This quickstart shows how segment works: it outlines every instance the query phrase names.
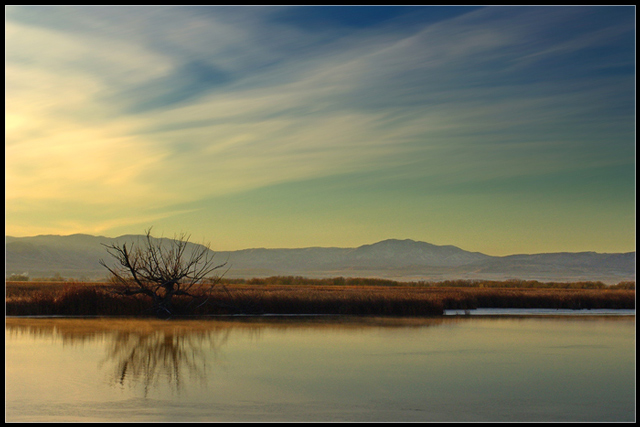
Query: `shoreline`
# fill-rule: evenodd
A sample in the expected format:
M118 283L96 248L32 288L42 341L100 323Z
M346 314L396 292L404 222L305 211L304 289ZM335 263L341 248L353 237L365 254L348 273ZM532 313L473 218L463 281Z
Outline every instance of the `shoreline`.
M591 316L595 317L602 316L636 316L636 309L549 309L539 308L524 309L510 308L505 309L495 308L481 308L470 310L446 310L442 315L430 316L390 316L335 314L327 313L309 313L305 314L287 313L239 314L182 315L175 316L168 320L204 320L249 319L282 318L330 318L371 319L378 318L401 319L414 319L418 318L433 319L444 317L511 317L578 317ZM4 319L127 319L142 320L147 319L158 320L153 316L112 315L6 315Z
M346 315L361 316L433 317L471 314L476 315L484 310L493 310L496 314L503 310L547 310L556 314L563 310L572 313L595 313L589 310L635 310L635 282L632 288L593 288L593 284L585 283L584 288L546 287L511 287L506 282L502 288L499 283L467 283L468 286L419 286L358 284L354 285L325 285L312 281L308 285L302 284L277 283L204 285L196 289L190 297L179 296L173 297L171 318L190 316L328 316ZM9 316L120 316L155 317L150 310L150 299L141 295L127 296L118 293L118 288L107 283L79 283L53 284L28 282L24 284L5 283L5 314Z

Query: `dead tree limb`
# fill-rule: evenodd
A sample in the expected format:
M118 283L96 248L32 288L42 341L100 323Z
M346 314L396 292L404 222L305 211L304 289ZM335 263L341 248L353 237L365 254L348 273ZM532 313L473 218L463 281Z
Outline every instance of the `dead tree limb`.
M197 245L189 244L190 236L184 233L171 239L156 239L151 236L151 229L148 229L141 243L121 243L103 244L108 252L116 261L116 266L110 266L101 259L100 264L106 268L112 275L115 281L123 287L121 294L128 295L142 294L151 298L154 311L158 317L167 317L173 315L172 300L174 296L193 296L190 291L194 286L210 276L215 271L225 266L226 262L217 265L213 261L214 254L207 245Z

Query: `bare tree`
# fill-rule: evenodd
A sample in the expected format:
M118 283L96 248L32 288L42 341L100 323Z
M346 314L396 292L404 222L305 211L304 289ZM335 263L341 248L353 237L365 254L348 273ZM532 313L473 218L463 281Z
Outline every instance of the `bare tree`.
M225 266L227 262L217 265L212 262L214 254L207 245L193 245L187 250L190 236L184 233L172 239L153 239L149 228L146 232L143 245L139 245L123 243L104 244L109 254L117 261L116 266L111 267L101 259L99 263L111 272L115 281L124 286L123 294L128 295L142 294L150 297L153 304L153 309L158 317L167 317L173 315L172 304L172 297L182 295L196 297L189 292L194 285L203 281L213 272ZM215 277L214 283L220 277Z

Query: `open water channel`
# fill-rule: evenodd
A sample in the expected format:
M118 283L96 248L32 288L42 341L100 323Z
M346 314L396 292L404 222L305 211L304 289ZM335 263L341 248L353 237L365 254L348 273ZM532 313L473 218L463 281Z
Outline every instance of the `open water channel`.
M225 320L40 319L7 318L5 328L5 396L6 422L71 421L85 422L135 421L635 421L635 315L529 316L447 316L432 319L312 318L253 318Z

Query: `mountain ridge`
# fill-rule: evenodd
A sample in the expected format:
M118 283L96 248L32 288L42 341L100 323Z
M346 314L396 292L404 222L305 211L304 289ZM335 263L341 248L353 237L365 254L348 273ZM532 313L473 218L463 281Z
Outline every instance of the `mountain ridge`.
M568 251L532 253L521 253L505 255L487 255L477 251L468 251L454 245L438 245L418 240L389 238L372 243L353 247L325 246L308 246L296 248L282 247L273 248L257 247L247 248L228 251L218 251L211 249L215 252L233 252L262 249L265 250L292 250L315 249L355 249L391 243L402 243L406 242L420 244L438 248L454 248L462 250L466 252L482 254L494 258L500 258L518 256L529 256L555 254L582 254L586 253L603 254L611 254L634 253L636 251L624 252L609 252L587 251L572 252ZM124 238L145 238L146 235L126 234L115 237L110 237L99 235L94 235L83 233L74 233L68 235L48 234L44 234L32 236L17 236L6 235L4 239L10 239L13 241L27 239L54 238L61 238L84 237L94 239L101 239L118 241ZM152 239L172 239L175 237L161 236L159 237L153 236ZM196 242L190 241L190 243L197 244L201 244Z
M244 278L283 275L294 275L312 277L376 277L410 281L419 280L476 279L499 280L516 278L529 280L564 281L594 280L610 283L626 280L635 280L635 252L618 253L576 252L558 252L493 256L464 250L452 245L438 245L410 239L388 239L351 248L329 247L281 248L253 248L230 251L213 251L216 256L228 261L230 268L225 277ZM108 261L110 257L102 244L145 239L145 235L124 235L113 238L79 233L65 236L47 235L24 237L5 236L6 257L5 262L5 275L28 273L30 277L47 277L57 274L67 277L95 280L105 278L108 271L98 264L100 259ZM195 248L200 244L191 242L188 247ZM171 239L166 236L152 239Z

